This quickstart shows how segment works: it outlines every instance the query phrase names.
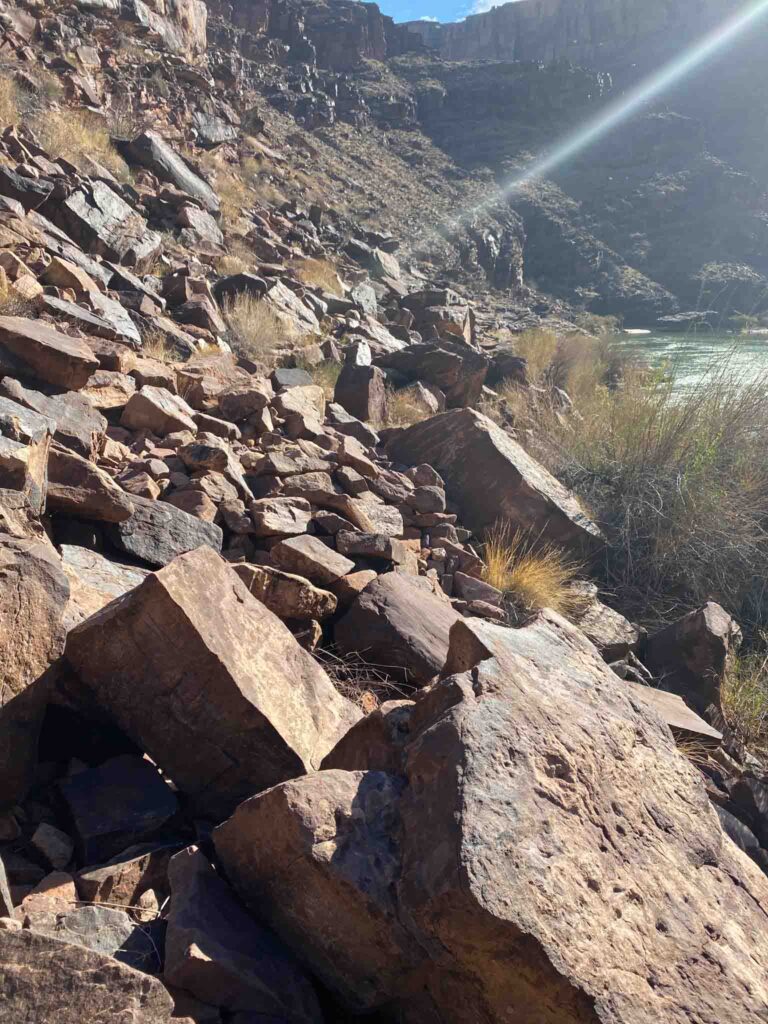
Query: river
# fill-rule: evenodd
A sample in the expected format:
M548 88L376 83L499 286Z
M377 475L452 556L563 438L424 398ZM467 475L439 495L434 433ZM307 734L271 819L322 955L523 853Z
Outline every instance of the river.
M668 366L680 387L699 382L708 372L726 365L736 378L753 378L763 374L768 375L768 336L710 332L694 333L652 333L645 335L622 334L617 337L617 345L627 352L638 355L654 366Z

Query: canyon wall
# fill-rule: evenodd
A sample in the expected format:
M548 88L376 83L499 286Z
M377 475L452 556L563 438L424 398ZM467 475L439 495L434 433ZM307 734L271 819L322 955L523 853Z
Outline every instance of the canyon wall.
M419 34L425 43L449 60L513 60L550 62L559 59L617 69L627 60L643 64L681 46L724 19L742 6L738 0L521 0L497 7L486 13L470 16L464 22L441 25L424 21L406 23L408 29Z

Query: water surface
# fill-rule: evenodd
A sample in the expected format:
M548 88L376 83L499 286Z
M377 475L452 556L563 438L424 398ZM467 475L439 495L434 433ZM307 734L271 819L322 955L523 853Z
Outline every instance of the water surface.
M653 366L667 366L681 387L699 382L707 373L726 365L737 377L752 378L768 373L768 335L742 335L731 333L706 332L698 333L653 333L646 335L620 334L616 342L621 349L641 357Z

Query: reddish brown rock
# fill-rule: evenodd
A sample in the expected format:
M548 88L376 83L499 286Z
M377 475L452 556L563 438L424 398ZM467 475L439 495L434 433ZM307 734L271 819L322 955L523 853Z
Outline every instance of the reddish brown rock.
M423 685L442 670L447 656L451 626L461 618L448 601L436 596L426 579L392 572L380 576L361 593L345 616L335 626L335 641L344 654L359 654L364 660L413 685Z
M281 621L254 597L230 567L208 548L202 548L178 558L165 569L148 577L139 587L74 630L69 636L66 655L95 701L166 770L198 811L220 819L247 795L316 767L341 734L360 716L355 707L338 695L325 673L299 646Z
M238 564L233 567L238 576L242 579L252 594L282 619L299 620L304 621L313 619L322 620L333 614L337 606L337 600L334 594L316 587L303 577L281 571L272 567L246 564Z
M652 672L664 680L664 688L683 696L698 710L703 712L711 704L719 705L719 688L731 653L738 648L742 636L738 625L719 604L709 601L701 608L690 613L648 638L644 656L645 662Z
M194 418L194 412L181 397L172 394L164 388L144 385L141 390L132 396L126 404L121 417L121 425L133 430L147 429L162 437L172 432L186 430L194 434L198 431Z
M48 691L45 673L63 651L65 634L63 618L69 595L69 587L53 548L44 542L1 536L0 541L0 808L12 806L23 797L29 785L36 757L37 738Z
M0 361L5 372L10 374L32 376L52 385L74 390L84 387L92 373L100 367L90 347L84 342L61 333L41 321L9 316L0 316Z
M470 409L457 409L414 425L395 437L388 446L391 457L405 464L427 463L438 471L445 483L449 499L459 508L462 524L478 534L500 520L507 520L516 528L534 530L536 534L555 542L593 547L601 538L600 530L587 516L576 498L507 434L486 417Z
M50 511L69 514L84 519L100 520L107 522L120 522L129 518L134 512L134 506L129 496L104 470L59 444L54 443L50 450L48 466L49 477L47 506Z
M331 584L354 569L354 563L315 537L306 534L281 541L271 549L272 559L278 568L301 575L322 586Z
M100 953L27 930L17 931L0 931L0 959L4 968L0 974L0 1005L8 1021L54 1021L58 1024L171 1024L173 1003L161 982Z
M203 1002L221 1007L231 1013L248 1013L289 1020L295 1024L321 1024L323 1018L312 986L290 954L274 935L250 916L225 882L213 869L204 855L194 846L175 854L169 865L171 897L167 920L164 981L189 992Z

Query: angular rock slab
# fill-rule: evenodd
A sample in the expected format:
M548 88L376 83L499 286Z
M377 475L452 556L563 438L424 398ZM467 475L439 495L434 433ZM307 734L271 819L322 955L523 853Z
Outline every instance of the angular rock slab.
M393 572L380 576L367 586L335 628L335 640L342 654L358 654L366 661L412 685L423 685L443 670L448 652L450 629L461 617L447 601L436 596L428 582L422 578Z
M768 879L724 834L696 770L678 753L668 729L647 704L616 678L581 632L554 613L546 612L518 631L474 619L462 620L452 629L448 676L418 699L409 716L410 735L398 775L372 771L327 771L292 781L245 802L213 835L222 864L245 900L265 910L271 925L351 1007L384 1008L411 1024L422 1021L558 1024L760 1024L768 1012ZM384 850L371 833L370 788L373 777L380 781L376 828L385 823L390 846Z
M217 552L221 550L223 536L221 527L193 516L166 502L155 501L132 494L130 500L134 507L134 513L129 518L108 528L109 539L117 549L155 567L162 567L178 556L202 546L207 546Z
M499 520L508 520L515 528L535 530L536 535L556 543L594 546L603 537L598 526L588 518L575 496L538 463L516 442L488 418L471 409L458 409L437 416L409 428L389 442L388 450L392 458L409 465L429 463L445 480L449 500L458 507L463 525L479 534Z
M198 811L220 820L248 795L315 768L340 737L361 716L356 708L336 692L322 668L299 646L282 622L257 600L228 565L205 546L180 558L76 628L68 637L66 655L96 703L163 768Z
M226 883L213 869L204 855L194 846L174 855L169 866L171 897L166 935L164 980L169 984L186 990L205 1003L222 1007L231 1012L248 1012L268 1015L300 1024L322 1024L322 1015L311 983L277 937L251 917Z
M15 369L58 387L74 390L84 387L91 374L100 367L90 347L83 341L61 333L44 322L11 316L0 316L0 364L5 364L9 356Z
M149 570L113 562L97 552L72 545L61 545L62 568L70 583L70 596L65 615L64 624L67 631L117 598L140 584L148 574Z
M122 964L108 956L27 930L19 931L0 931L0 1021L12 1023L54 1021L58 1024L171 1024L173 1001L159 981Z
M214 831L215 849L234 887L253 910L266 920L326 985L337 991L350 1006L361 1011L388 1002L417 956L411 939L397 921L395 890L399 869L399 798L403 781L382 772L324 771L277 786L244 802L230 819Z
M0 807L12 805L23 796L29 783L36 756L37 740L48 689L44 673L63 651L65 635L62 621L69 595L69 586L53 549L45 543L2 536L0 540Z
M105 470L55 441L50 450L48 465L48 493L47 508L52 512L70 514L82 519L110 522L123 522L134 514L134 506L131 498L112 478Z

